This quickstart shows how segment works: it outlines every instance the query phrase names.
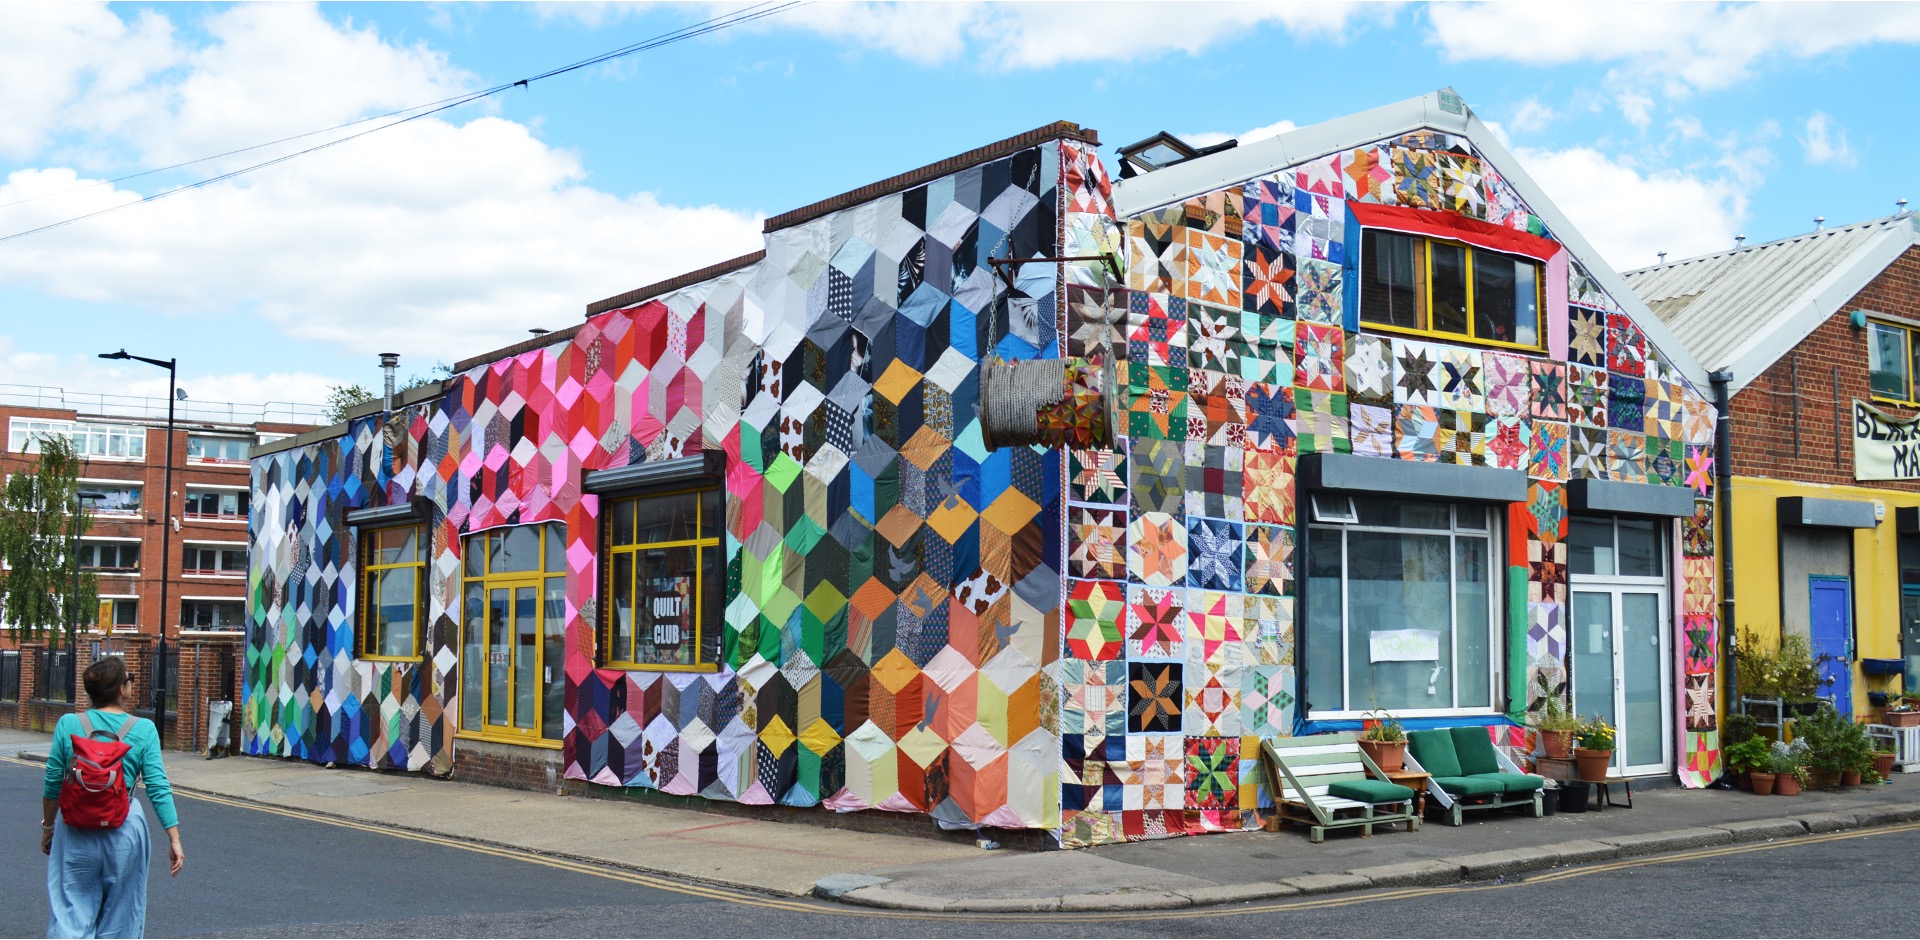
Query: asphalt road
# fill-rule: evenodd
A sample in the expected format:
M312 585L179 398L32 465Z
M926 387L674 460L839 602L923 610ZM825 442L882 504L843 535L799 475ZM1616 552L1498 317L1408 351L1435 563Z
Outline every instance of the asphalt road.
M1641 860L1551 873L1513 884L1394 891L1267 902L1196 912L1137 912L1105 916L931 918L864 910L806 900L769 898L621 872L596 873L586 867L182 796L180 806L189 866L178 880L165 876L164 840L157 840L148 925L150 936L689 936L1164 937L1172 935L1279 936L1871 936L1911 932L1911 889L1920 831L1882 832L1811 842L1712 849L1678 861ZM0 868L0 937L45 935L45 869L35 825L40 775L37 768L0 760L0 845L10 846L15 861ZM1233 851L1232 837L1215 836L1223 848Z

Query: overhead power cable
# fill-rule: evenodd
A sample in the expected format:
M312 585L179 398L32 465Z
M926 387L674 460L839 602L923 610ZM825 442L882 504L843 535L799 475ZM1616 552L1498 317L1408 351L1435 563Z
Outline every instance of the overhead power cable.
M576 62L513 81L431 103L400 110L162 168L145 171L64 192L71 192L201 163L388 118L395 120L294 152L143 197L136 200L0 237L3 243L102 216L203 187L272 166L519 87L616 59L705 35L805 5L810 0L791 0L776 4L765 1ZM3 205L0 208L49 197L55 193Z

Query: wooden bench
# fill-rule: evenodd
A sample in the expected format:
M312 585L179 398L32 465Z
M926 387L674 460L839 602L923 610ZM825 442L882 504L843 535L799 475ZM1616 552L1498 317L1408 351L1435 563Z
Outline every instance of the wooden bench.
M1358 745L1355 735L1349 732L1314 736L1263 739L1262 745L1270 790L1275 801L1276 816L1267 828L1277 830L1283 821L1309 826L1310 842L1323 843L1327 829L1361 827L1363 836L1372 836L1374 826L1406 822L1409 831L1418 831L1421 819L1414 811L1415 790L1391 782Z

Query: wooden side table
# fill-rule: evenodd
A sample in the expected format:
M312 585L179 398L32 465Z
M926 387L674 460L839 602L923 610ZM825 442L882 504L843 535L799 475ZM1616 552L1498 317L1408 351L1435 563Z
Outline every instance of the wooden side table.
M1406 770L1398 771L1382 771L1390 782L1412 788L1416 791L1415 806L1415 814L1423 818L1427 793L1427 784L1431 777L1430 773Z

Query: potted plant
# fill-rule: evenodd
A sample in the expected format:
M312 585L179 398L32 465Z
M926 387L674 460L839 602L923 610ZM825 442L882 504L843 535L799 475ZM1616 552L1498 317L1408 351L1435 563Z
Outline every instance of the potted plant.
M1549 692L1543 697L1537 724L1541 737L1544 755L1549 758L1565 760L1570 757L1573 739L1581 724L1580 720L1569 711L1564 701L1559 695Z
M1774 774L1774 792L1779 795L1786 796L1798 795L1808 776L1806 768L1801 764L1802 756L1801 749L1779 745L1773 747L1773 759L1770 767Z
M1896 756L1896 751L1876 750L1873 755L1872 773L1880 780L1890 779Z
M1407 741L1405 730L1397 720L1384 711L1366 713L1363 717L1363 728L1358 737L1358 744L1384 773L1394 773L1403 770Z
M1897 693L1889 695L1887 704L1880 709L1881 724L1899 728L1920 726L1920 696L1904 693Z
M1596 715L1593 719L1581 723L1575 732L1576 746L1573 751L1579 777L1584 780L1598 781L1608 778L1612 754L1616 744L1616 731Z
M1756 735L1724 747L1722 755L1729 773L1740 775L1746 778L1754 792L1763 795L1772 792L1773 778L1771 771L1771 746L1767 740ZM1759 777L1763 772L1766 776L1765 789L1761 788Z
M1872 767L1872 747L1863 727L1843 716L1829 703L1821 701L1811 713L1801 718L1796 727L1796 742L1804 744L1806 765L1810 773L1807 783L1813 789L1825 789L1840 785L1850 778L1857 785L1860 773Z

